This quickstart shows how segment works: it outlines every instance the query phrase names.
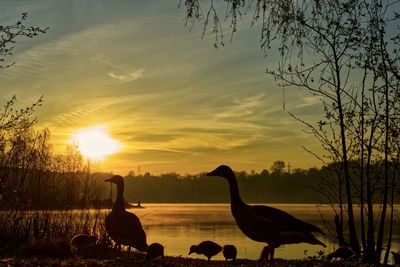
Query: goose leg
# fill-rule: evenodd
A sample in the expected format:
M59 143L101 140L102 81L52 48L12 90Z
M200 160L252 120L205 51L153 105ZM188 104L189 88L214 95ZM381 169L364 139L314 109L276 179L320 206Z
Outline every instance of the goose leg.
M271 245L269 254L270 258L270 263L273 263L274 259L274 257L275 247L272 246Z

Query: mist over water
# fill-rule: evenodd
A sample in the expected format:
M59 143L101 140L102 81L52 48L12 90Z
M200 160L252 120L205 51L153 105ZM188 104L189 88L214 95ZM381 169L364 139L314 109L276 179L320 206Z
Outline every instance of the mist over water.
M147 234L148 243L158 242L164 245L166 255L171 256L182 256L187 257L191 245L200 243L205 240L211 240L216 242L222 246L226 244L232 244L236 246L238 250L238 258L258 259L265 244L251 240L244 235L237 226L235 221L231 213L229 204L144 204L145 209L131 209L130 212L134 212L141 220ZM323 236L321 235L315 235L328 246L325 250L325 254L332 252L337 246L334 239L333 233L328 233L324 220L332 226L333 222L333 215L331 207L326 205L304 204L267 204L283 210L299 218L322 228L327 234ZM325 249L320 246L301 243L302 244L286 245L277 248L275 254L277 258L292 259L302 259L308 256L316 256L318 251ZM392 250L400 250L400 226L395 223L393 231L393 239ZM222 253L212 258L214 259L224 259ZM193 254L189 257L206 258L201 255Z

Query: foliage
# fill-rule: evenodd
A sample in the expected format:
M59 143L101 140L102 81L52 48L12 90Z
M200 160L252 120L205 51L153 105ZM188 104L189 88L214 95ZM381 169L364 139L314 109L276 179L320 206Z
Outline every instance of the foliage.
M278 174L282 174L284 172L285 168L285 162L280 160L278 161L273 162L272 166L270 167L270 171L273 173Z
M18 21L13 24L9 25L0 25L0 68L6 68L12 66L14 62L10 63L6 63L6 57L11 56L15 47L16 40L22 37L33 38L38 36L38 35L46 33L49 28L45 27L29 26L25 25L27 18L27 13L22 13L21 17Z
M46 129L39 131L35 129L36 118L34 114L35 109L42 104L42 98L28 108L14 110L16 103L15 95L0 111L0 208L33 209L44 209L49 208L68 209L80 207L87 207L101 204L99 200L104 198L104 183L98 175L90 173L89 166L84 164L83 158L77 148L72 145L67 146L65 154L61 155L54 155L50 143L50 131Z

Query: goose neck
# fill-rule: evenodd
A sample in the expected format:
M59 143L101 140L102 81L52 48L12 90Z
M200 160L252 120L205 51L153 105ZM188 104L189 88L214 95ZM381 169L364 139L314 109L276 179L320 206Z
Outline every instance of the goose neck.
M113 210L125 210L124 205L124 199L123 195L124 189L124 184L117 184L117 194L115 202L113 208Z
M239 205L244 203L241 198L240 195L237 181L235 177L229 177L228 180L230 188L230 191L231 203L236 205L239 204Z

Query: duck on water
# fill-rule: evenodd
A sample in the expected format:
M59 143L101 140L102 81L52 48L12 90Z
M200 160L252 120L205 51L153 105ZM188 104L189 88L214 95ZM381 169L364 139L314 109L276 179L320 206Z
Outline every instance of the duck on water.
M116 175L111 178L104 181L113 183L117 185L117 194L115 202L110 213L106 216L105 223L105 227L107 232L111 238L117 245L120 251L121 249L121 245L125 245L128 246L128 251L132 247L140 251L146 251L147 247L146 234L138 217L134 214L126 211L125 209L123 193L124 193L124 182L122 176Z
M319 245L326 247L324 243L315 238L312 232L317 232L323 234L323 232L319 227L303 221L281 210L272 207L259 205L248 205L241 199L237 182L235 175L231 168L225 165L222 165L206 175L208 176L219 176L227 179L230 188L231 210L233 216L238 226L245 235L255 241L268 243L269 259L273 261L275 248L285 244L306 243Z

